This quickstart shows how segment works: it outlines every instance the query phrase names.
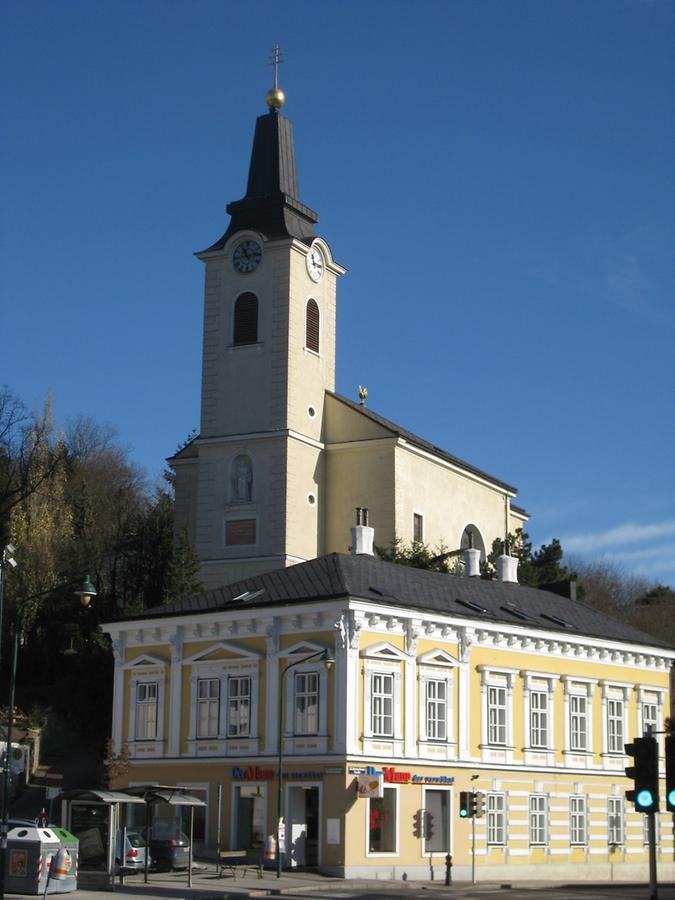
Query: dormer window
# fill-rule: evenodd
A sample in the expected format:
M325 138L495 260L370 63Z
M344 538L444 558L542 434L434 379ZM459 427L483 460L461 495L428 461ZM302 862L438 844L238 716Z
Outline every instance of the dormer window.
M236 299L234 309L233 344L238 345L256 343L258 339L258 299L256 295L250 292L244 292Z

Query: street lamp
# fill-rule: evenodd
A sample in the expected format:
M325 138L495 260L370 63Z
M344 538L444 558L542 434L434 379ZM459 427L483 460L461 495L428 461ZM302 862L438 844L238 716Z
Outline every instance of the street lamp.
M58 585L50 589L25 598L21 604L17 605L15 621L13 625L12 653L6 738L6 749L3 770L3 779L2 800L0 820L0 900L4 900L7 865L7 838L9 811L9 798L11 774L11 746L14 709L19 638L22 628L22 619L23 613L29 601L48 595L61 588L72 586L72 584ZM88 574L83 583L74 588L74 594L79 597L83 607L88 606L92 597L96 596L96 590Z
M279 712L278 735L278 774L276 850L276 877L280 879L282 872L281 837L281 825L284 814L283 769L283 733L284 711L284 690L285 676L290 669L300 664L319 658L329 671L335 660L331 650L327 648L288 664L282 671L279 681L279 699L278 708Z

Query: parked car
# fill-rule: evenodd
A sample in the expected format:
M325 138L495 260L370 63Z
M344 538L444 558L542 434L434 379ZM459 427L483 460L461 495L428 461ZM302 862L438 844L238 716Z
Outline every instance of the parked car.
M120 852L122 839L122 832L118 831L116 837L115 861L117 866L123 870L140 871L144 870L145 866L146 852L146 842L144 836L138 831L129 829L126 833L126 839L124 855L122 860Z
M168 872L174 869L187 868L189 864L190 848L188 836L182 832L177 832L174 836L150 837L150 854L153 867L159 872Z

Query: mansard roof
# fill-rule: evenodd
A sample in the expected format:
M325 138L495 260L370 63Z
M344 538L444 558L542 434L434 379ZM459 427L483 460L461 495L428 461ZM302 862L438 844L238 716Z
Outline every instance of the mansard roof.
M615 619L586 604L545 591L515 584L442 574L382 561L372 556L333 553L290 567L273 571L135 614L128 619L182 616L216 612L344 599L360 600L421 613L442 614L474 622L477 626L501 623L522 628L596 638L666 648L670 645L625 623Z
M517 494L517 488L502 481L444 450L393 422L374 412L368 408L336 393L327 391L328 395L369 419L376 424L413 445L445 460L460 468L477 476L513 494ZM519 506L516 511L524 515L529 515Z

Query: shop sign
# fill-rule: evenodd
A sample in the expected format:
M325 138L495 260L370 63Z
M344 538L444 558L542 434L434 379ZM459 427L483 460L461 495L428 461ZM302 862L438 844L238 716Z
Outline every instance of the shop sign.
M397 770L393 767L383 766L381 771L373 766L367 766L364 771L356 769L359 767L351 767L349 770L350 774L357 774L365 778L379 776L384 783L407 784L407 783L422 784L452 784L455 780L454 776L438 775L439 776Z
M276 771L273 769L267 769L256 766L247 766L243 767L232 767L232 779L249 781L272 780L276 779ZM316 770L307 770L305 771L284 771L283 775L284 779L297 779L318 780L323 778L323 772Z
M383 777L381 773L376 774L361 774L357 776L357 793L360 798L381 798L384 796Z

